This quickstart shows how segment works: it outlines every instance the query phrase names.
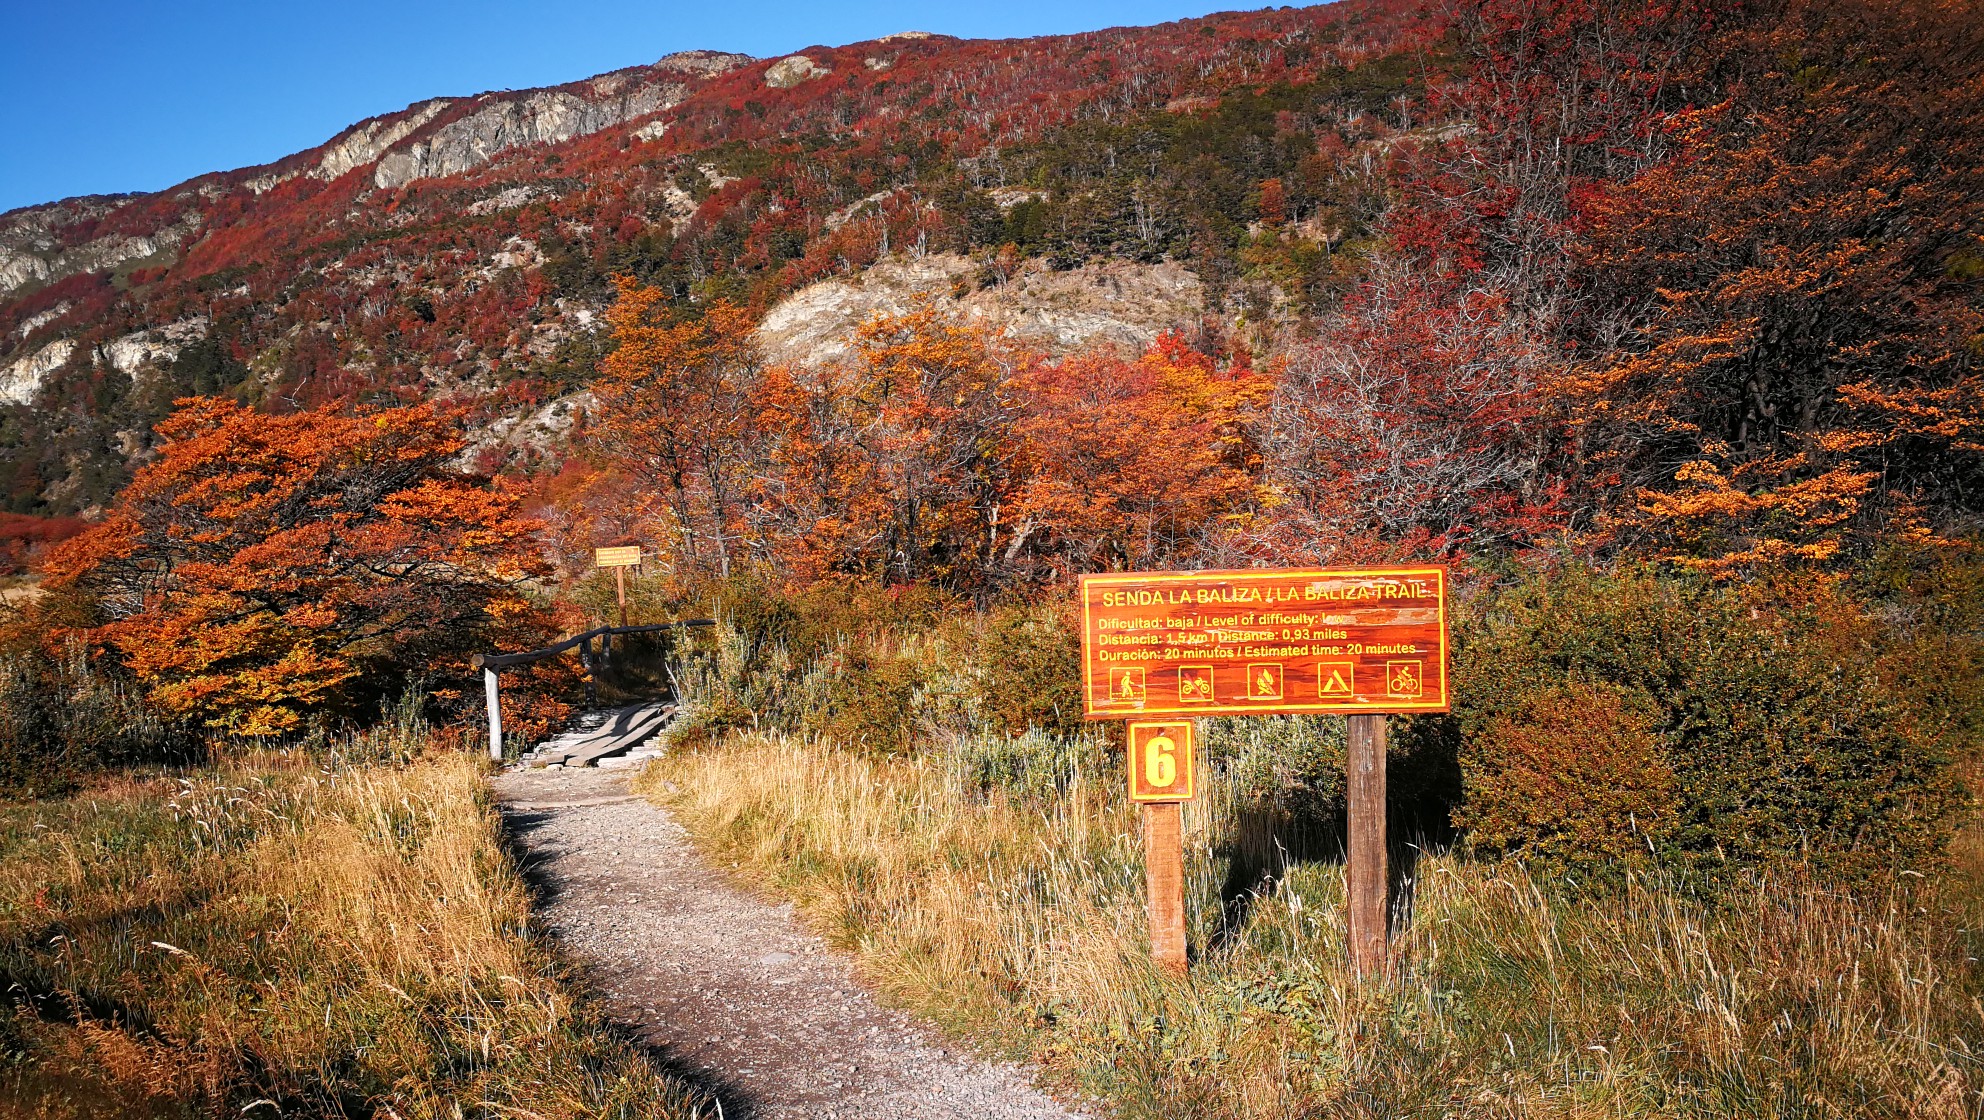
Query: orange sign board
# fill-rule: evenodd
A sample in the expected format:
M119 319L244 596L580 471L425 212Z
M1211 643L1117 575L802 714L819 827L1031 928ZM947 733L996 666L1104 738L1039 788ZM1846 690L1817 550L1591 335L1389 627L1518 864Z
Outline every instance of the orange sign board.
M617 567L638 566L641 562L641 548L636 546L596 548L595 553L595 562L597 567Z
M1133 722L1129 724L1127 753L1129 790L1132 800L1140 802L1166 802L1190 800L1193 796L1195 725L1189 720L1157 722Z
M1337 712L1365 714L1448 710L1448 641L1443 567L1106 574L1081 578L1085 715L1090 719L1120 719L1156 715L1203 716Z

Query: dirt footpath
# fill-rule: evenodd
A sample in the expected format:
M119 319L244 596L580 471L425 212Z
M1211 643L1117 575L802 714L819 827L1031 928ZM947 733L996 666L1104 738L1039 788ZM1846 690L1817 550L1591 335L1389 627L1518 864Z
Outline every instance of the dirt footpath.
M780 1120L799 1117L850 1120L1042 1120L1080 1116L1031 1087L1024 1070L962 1055L904 1014L878 1007L855 981L848 961L805 930L790 912L730 887L707 865L666 811L627 792L628 771L526 770L492 780L510 830L528 853L527 869L540 888L540 920L586 969L611 1014L651 1047L659 1061L714 1091L727 1119Z

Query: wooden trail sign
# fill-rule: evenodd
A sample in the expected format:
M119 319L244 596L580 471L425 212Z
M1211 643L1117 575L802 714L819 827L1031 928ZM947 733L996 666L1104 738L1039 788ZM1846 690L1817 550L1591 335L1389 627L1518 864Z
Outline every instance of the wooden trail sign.
M1449 709L1444 568L1419 568L1108 574L1082 577L1084 710L1088 719L1182 716L1444 711Z
M641 549L638 545L595 548L595 565L601 568L611 567L615 569L616 581L616 594L621 627L627 627L627 615L625 595L625 568L637 566L642 562Z
M1166 802L1190 800L1193 796L1193 760L1195 744L1195 725L1190 721L1166 721L1162 722L1132 722L1128 730L1128 772L1130 796L1136 802Z
M1388 961L1385 759L1386 713L1450 710L1445 568L1405 568L1136 573L1085 576L1081 581L1084 708L1087 719L1130 719L1126 757L1131 798L1145 803L1146 853L1153 957L1161 966L1182 972L1186 962L1182 888L1182 801L1192 797L1193 716L1334 713L1349 716L1346 758L1348 805L1347 913L1351 964L1359 975L1380 975Z

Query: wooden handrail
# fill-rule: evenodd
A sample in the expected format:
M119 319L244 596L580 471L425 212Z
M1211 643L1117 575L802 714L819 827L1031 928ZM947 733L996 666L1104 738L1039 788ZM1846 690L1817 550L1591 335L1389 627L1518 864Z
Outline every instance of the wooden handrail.
M527 663L568 650L600 636L651 632L667 630L679 627L700 627L713 625L713 619L692 619L666 623L629 626L603 626L568 638L545 648L513 654L477 654L472 657L471 664L474 669L498 668Z
M582 655L590 672L591 666L590 642L621 634L644 633L668 630L680 627L705 627L715 625L711 619L690 619L666 623L631 626L606 626L587 631L541 649L512 654L476 654L471 659L471 666L482 671L485 685L485 699L489 724L490 758L499 762L502 757L502 731L498 669L531 662L577 647L588 647ZM589 681L588 692L592 695L592 685Z

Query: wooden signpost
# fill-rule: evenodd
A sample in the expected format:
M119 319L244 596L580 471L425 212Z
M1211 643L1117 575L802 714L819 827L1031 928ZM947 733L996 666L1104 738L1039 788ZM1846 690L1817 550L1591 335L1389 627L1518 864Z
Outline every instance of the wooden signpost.
M627 626L627 616L625 592L625 569L641 564L641 550L639 546L597 547L595 553L595 567L604 568L610 567L615 569L617 598L621 627Z
M1147 876L1152 953L1159 966L1181 974L1187 967L1182 864L1182 802L1193 798L1194 787L1195 724L1189 720L1131 722L1127 732L1127 769L1131 799L1143 804L1146 828ZM1169 853L1172 858L1158 858L1157 853Z
M1087 719L1129 719L1130 795L1145 804L1153 955L1162 966L1182 970L1185 964L1180 804L1192 796L1193 717L1341 712L1349 717L1347 745L1349 846L1346 870L1351 961L1360 975L1382 973L1387 959L1385 751L1386 713L1449 710L1445 569L1443 567L1108 574L1081 578L1084 702Z

